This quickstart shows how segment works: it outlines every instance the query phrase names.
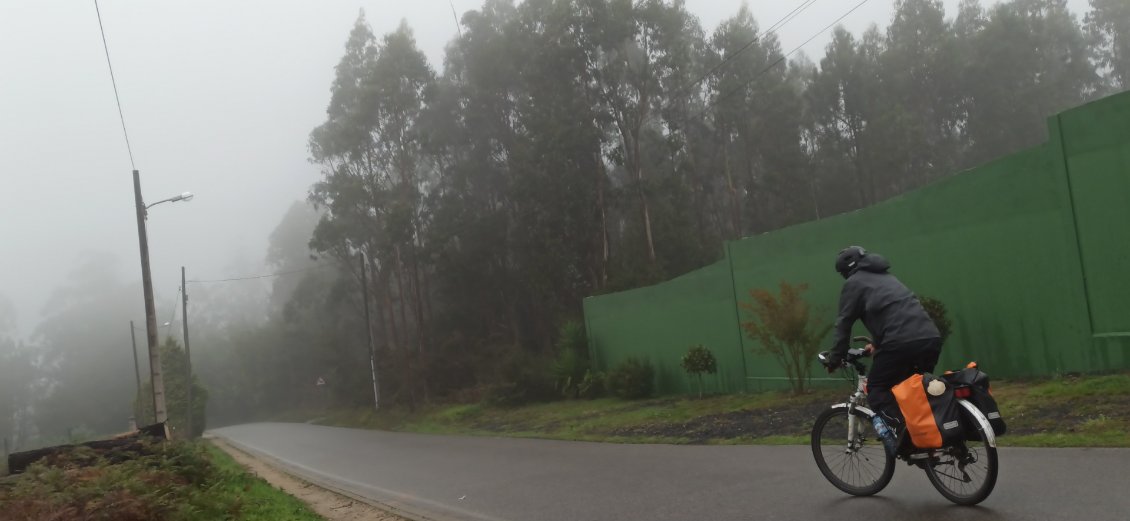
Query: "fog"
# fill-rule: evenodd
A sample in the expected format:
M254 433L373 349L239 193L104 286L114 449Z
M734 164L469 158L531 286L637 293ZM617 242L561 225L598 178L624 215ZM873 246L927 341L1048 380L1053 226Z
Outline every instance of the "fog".
M197 195L190 203L163 204L150 211L149 230L154 285L159 298L174 299L182 264L194 279L230 278L263 273L266 238L291 202L304 199L319 170L308 162L307 135L323 118L334 68L359 9L364 9L375 34L384 34L406 20L434 68L441 69L444 45L457 33L452 7L460 13L481 7L478 0L288 2L156 2L107 0L100 4L124 116L147 203L188 191ZM42 319L50 292L87 257L99 251L113 255L117 274L129 279L140 279L130 160L123 138L93 2L47 2L16 0L0 3L0 72L0 139L1 143L0 231L8 250L0 272L0 292L15 306L18 336L28 337ZM791 50L858 2L822 0L778 31L784 49ZM709 29L738 10L740 0L689 0L686 5ZM890 16L891 2L874 0L843 20L842 24L857 33L871 23L885 24ZM756 19L765 27L782 18L799 2L749 2ZM818 57L828 38L825 33L803 48L807 55ZM1070 2L1081 13L1085 0ZM951 13L958 1L945 2Z
M160 334L179 337L175 317L181 266L185 266L190 280L217 281L270 274L279 265L267 263L269 237L297 201L305 201L312 185L320 180L321 167L311 163L307 144L312 130L324 122L337 66L360 10L378 39L405 21L433 70L442 74L446 46L460 31L456 18L483 5L482 0L354 1L198 1L162 2L106 0L99 4L121 105L121 120L94 3L9 0L0 4L0 232L6 251L0 266L0 337L50 352L69 342L122 346L109 362L122 380L103 391L126 401L133 391L127 322L144 325L131 169L139 169L145 202L151 203L191 190L193 201L160 204L149 211L148 234L159 324L173 322ZM194 319L217 328L226 323L265 321L274 282L270 278L189 285ZM776 32L785 53L797 47L816 64L823 55L831 33L816 34L858 4L857 0L818 0ZM882 31L892 18L892 1L872 0L845 17L841 24L855 35L876 23ZM686 0L686 8L697 16L707 34L742 7L742 0ZM806 2L747 1L760 28L767 28ZM1087 0L1069 0L1068 5L1081 20ZM945 0L948 18L954 16L959 0ZM123 136L123 118L132 150L132 161Z

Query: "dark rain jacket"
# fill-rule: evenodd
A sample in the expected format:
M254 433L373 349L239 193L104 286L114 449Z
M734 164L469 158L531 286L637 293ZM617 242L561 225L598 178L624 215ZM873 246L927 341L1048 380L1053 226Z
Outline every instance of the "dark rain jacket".
M856 320L862 320L879 350L912 341L940 338L939 331L915 295L894 276L888 273L890 266L888 261L880 255L868 253L859 261L857 271L847 278L841 292L838 317L835 326L835 340L832 353L842 358L850 347L851 331Z

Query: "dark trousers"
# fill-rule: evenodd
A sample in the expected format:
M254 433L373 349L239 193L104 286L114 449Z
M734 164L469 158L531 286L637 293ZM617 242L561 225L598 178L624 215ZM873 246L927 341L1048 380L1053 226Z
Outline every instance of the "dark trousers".
M868 401L872 409L877 413L883 413L887 418L888 423L894 425L891 420L902 424L902 416L891 388L916 373L933 372L941 351L941 339L935 338L898 344L884 345L875 352L868 376Z

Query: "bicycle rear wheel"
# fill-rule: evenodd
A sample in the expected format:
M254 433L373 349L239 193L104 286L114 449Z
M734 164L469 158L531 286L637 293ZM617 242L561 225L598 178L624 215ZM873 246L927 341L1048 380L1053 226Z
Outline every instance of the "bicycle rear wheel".
M959 505L975 505L985 500L990 494L995 486L998 473L998 460L996 448L989 445L987 438L977 422L963 411L964 420L978 426L976 430L978 439L965 442L953 447L946 447L935 451L927 461L925 471L931 483L944 497Z
M854 432L849 432L849 418L847 408L839 407L826 410L818 416L812 431L811 446L818 467L823 475L837 488L849 494L863 497L876 494L888 485L894 473L895 459L887 454L882 443L873 432L872 423L868 415L853 410Z

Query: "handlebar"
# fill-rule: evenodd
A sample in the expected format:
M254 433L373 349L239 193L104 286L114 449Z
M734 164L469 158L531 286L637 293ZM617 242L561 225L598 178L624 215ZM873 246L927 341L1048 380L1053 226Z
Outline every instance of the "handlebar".
M853 362L861 358L865 358L870 356L870 354L865 348L850 348L847 352L847 354L843 361L847 363ZM817 355L818 359L823 365L828 366L830 362L831 355L831 351L824 351Z
M858 359L869 357L872 353L864 347L860 348L849 348L846 355L839 366L845 368L849 366L853 367L861 374L865 373L865 369ZM821 364L830 370L838 368L831 365L831 351L825 351L818 354L817 357ZM870 337L862 336L857 336L852 338L852 342L863 343L868 345L872 345L874 341Z

